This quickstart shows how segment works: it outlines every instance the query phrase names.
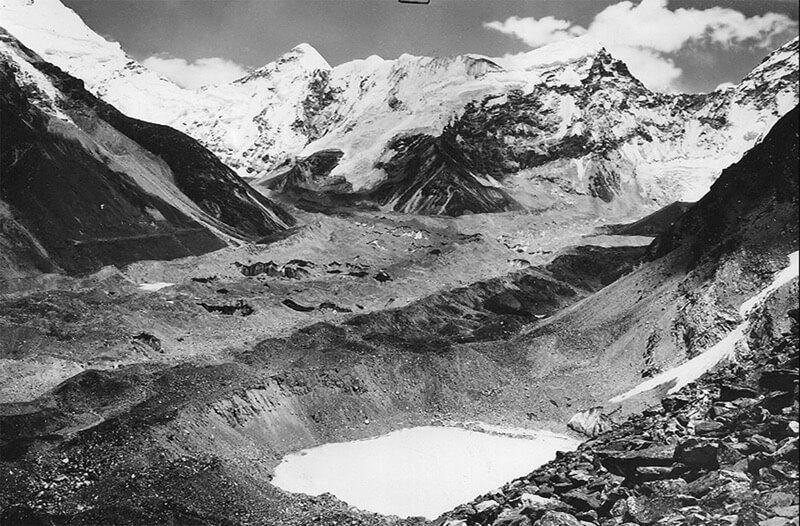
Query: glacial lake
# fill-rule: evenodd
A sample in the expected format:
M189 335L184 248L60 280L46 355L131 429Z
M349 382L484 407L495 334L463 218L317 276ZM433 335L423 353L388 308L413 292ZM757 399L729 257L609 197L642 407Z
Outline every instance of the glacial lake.
M418 516L434 519L442 513L528 473L537 467L555 458L556 451L574 450L580 442L567 436L544 431L509 429L487 426L487 430L505 433L500 435L452 427L425 426L399 430L376 438L340 443L331 443L289 455L276 467L272 484L287 491L315 495L328 492L349 504L364 510L403 517Z

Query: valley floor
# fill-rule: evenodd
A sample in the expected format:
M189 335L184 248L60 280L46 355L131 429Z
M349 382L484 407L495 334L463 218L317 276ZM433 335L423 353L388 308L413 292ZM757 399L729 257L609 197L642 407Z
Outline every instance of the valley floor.
M402 519L361 512L327 495L315 497L288 493L269 484L275 467L285 454L325 443L370 437L405 427L476 422L568 432L564 423L576 412L598 405L682 359L692 348L676 350L674 340L655 341L654 333L675 331L697 318L705 331L684 339L697 347L720 339L731 326L720 300L732 305L760 288L782 264L779 255L745 264L733 257L710 283L690 289L698 300L689 318L677 312L686 298L687 280L706 270L687 270L679 257L641 264L650 237L610 235L610 225L639 219L610 215L598 222L597 211L551 210L536 214L511 213L446 219L361 212L336 216L306 215L304 228L269 246L231 248L195 258L164 262L144 262L78 279L48 276L8 284L0 305L3 345L0 417L3 431L0 506L8 523L83 524L423 524L423 519ZM621 405L615 419L638 411L647 399Z
M620 246L649 244L649 237L596 235L604 223L592 210L576 216L572 211L554 210L539 214L512 213L445 218L362 212L332 216L294 211L305 223L292 235L277 243L224 249L206 255L171 261L137 262L120 271L110 267L80 280L51 275L0 282L6 293L0 299L0 372L5 380L0 388L0 402L19 402L34 399L67 378L85 369L110 369L138 363L170 364L185 360L214 362L227 359L232 352L253 346L266 337L286 337L299 328L320 322L338 323L355 315L402 307L435 293L510 274L516 270L550 262L560 250L572 245ZM266 263L250 271L259 275L243 275L244 267ZM607 220L621 222L630 219L619 214ZM232 315L219 314L228 306Z

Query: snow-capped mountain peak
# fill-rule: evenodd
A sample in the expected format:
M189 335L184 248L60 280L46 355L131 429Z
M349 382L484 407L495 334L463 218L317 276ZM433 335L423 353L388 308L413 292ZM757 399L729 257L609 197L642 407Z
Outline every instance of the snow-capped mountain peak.
M761 63L743 78L737 87L737 99L742 100L750 96L761 87L776 82L784 84L797 84L798 78L797 58L800 45L800 38L796 37L766 56Z
M248 75L233 82L244 83L261 78L272 78L276 76L280 76L286 79L310 74L317 70L322 71L329 71L332 67L317 50L309 44L305 43L301 43L275 60L255 70Z
M125 54L119 43L108 41L90 29L76 13L57 0L0 0L0 26L48 61L84 80L88 89L101 98L111 101L124 112L141 119L166 124L177 115L171 110L184 104L185 91L170 81L144 67ZM160 102L154 103L156 97Z
M307 63L318 69L330 69L331 67L321 54L310 44L304 42L297 45L284 55L278 60L299 60Z
M552 43L530 51L495 59L503 68L511 70L530 70L546 67L566 64L597 55L601 52L606 52L603 44L593 37L587 35Z

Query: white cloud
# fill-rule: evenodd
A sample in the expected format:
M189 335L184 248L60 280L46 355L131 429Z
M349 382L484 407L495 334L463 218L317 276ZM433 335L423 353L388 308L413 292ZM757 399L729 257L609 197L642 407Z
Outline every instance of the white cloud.
M573 25L569 22L549 16L538 19L512 16L504 22L497 21L485 23L484 27L516 36L532 47L539 47L550 43L575 37L585 33L585 29L579 26Z
M671 58L651 49L627 46L620 46L612 45L607 47L614 57L624 62L634 76L642 81L645 85L654 90L667 91L673 91L678 80L682 74L682 70Z
M712 42L725 45L740 44L746 42L762 48L770 48L775 46L774 38L797 25L787 15L769 13L759 16L747 17L735 9L716 7L702 10L681 8L673 11L667 8L667 0L644 0L636 6L627 0L610 6L598 13L588 29L589 33L602 41L615 44L653 49L662 52L674 52L691 42Z
M192 63L180 58L160 56L152 56L141 62L148 68L168 78L180 86L189 89L195 89L205 86L226 83L246 75L247 71L244 67L234 62L221 58L214 57L198 59Z
M652 89L670 90L674 87L683 72L669 56L689 45L700 46L718 45L728 47L746 44L768 50L782 43L780 39L787 39L790 32L797 33L797 23L785 15L772 13L748 17L733 9L717 7L706 9L683 8L671 10L667 7L667 0L643 0L637 4L627 0L609 6L599 13L586 28L551 16L539 19L511 17L504 22L496 21L484 23L484 27L516 37L534 48L575 36L586 34L602 42L613 55L627 63L632 73Z

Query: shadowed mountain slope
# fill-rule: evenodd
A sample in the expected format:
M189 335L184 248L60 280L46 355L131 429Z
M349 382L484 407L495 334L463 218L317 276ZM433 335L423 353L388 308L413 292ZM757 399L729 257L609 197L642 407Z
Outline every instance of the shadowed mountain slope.
M3 137L0 196L5 204L0 214L4 223L3 244L11 249L3 256L6 277L35 270L50 271L60 268L68 272L87 272L108 264L119 265L142 259L167 259L202 253L243 240L258 240L286 229L294 221L286 212L253 190L204 147L179 131L127 117L83 89L83 83L45 62L5 33L0 42L0 72Z
M781 119L759 145L755 147L739 162L725 170L710 192L679 219L649 247L648 262L595 294L531 328L511 344L535 356L533 364L540 360L585 360L584 369L599 374L613 367L617 388L605 388L606 396L618 394L623 385L640 382L702 353L720 341L741 322L740 305L768 284L775 272L785 267L787 256L798 249L798 124L796 108Z

